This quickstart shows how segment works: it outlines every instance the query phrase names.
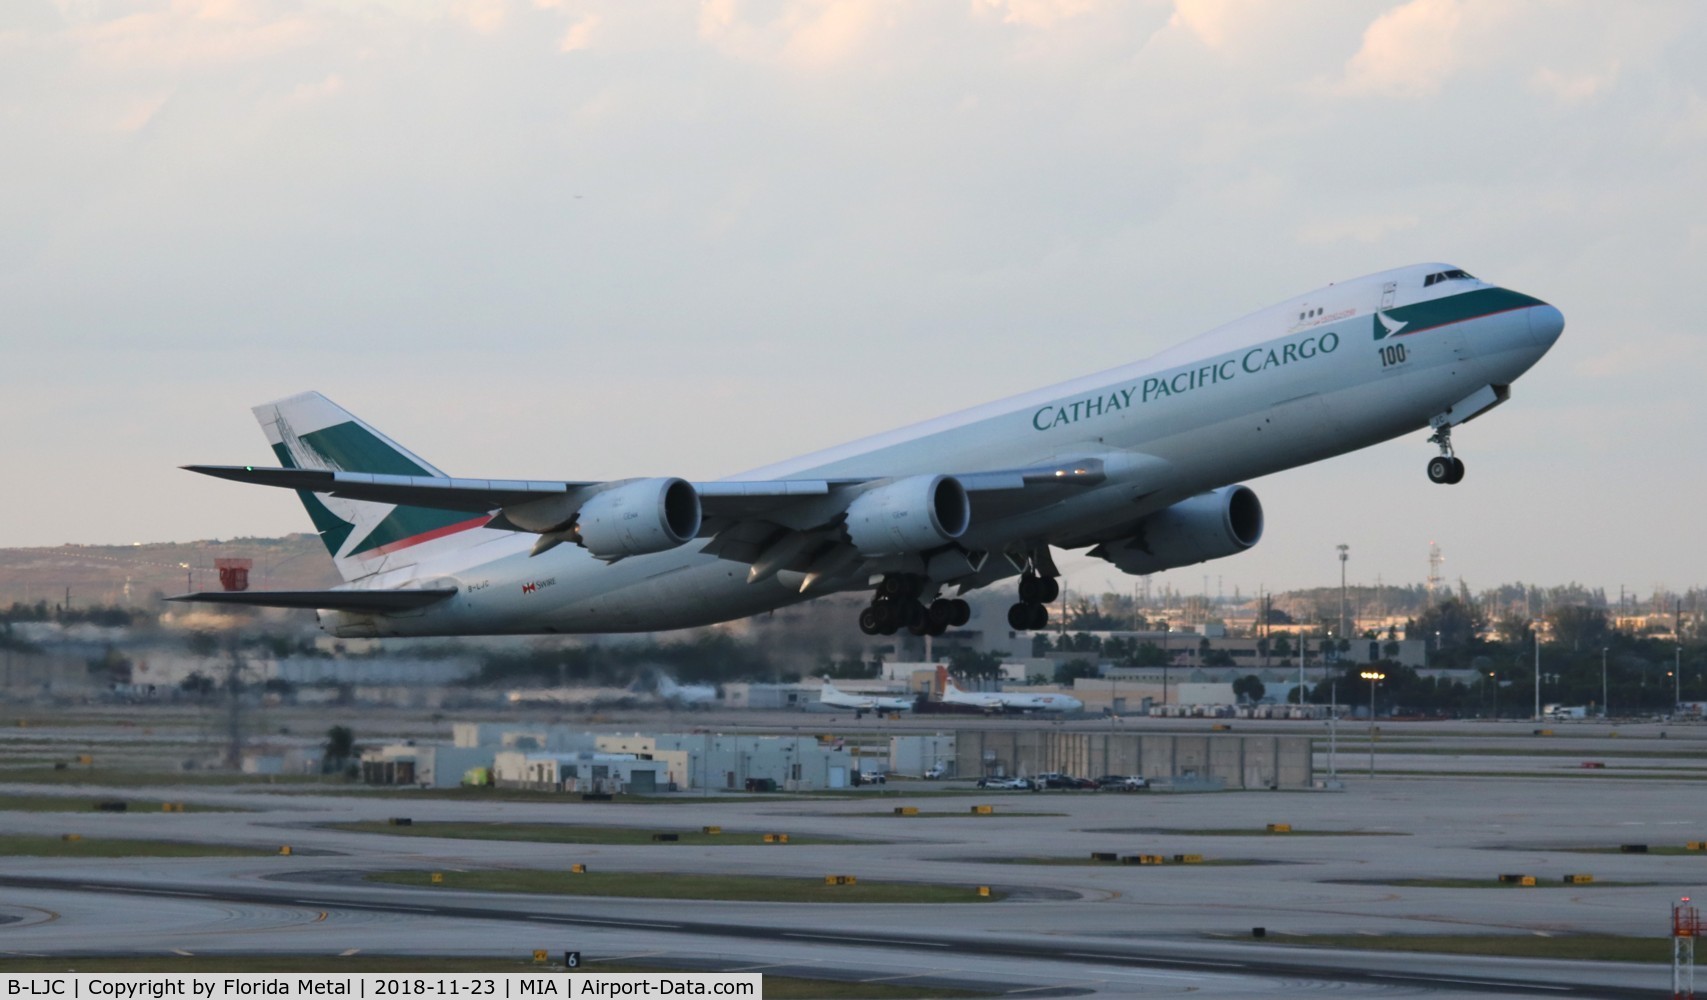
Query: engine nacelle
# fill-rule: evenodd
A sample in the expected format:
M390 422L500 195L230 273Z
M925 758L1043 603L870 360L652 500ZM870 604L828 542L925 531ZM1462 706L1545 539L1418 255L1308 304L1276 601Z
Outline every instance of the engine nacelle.
M938 547L959 538L970 524L970 503L963 485L951 476L921 475L898 480L863 492L848 506L846 527L851 543L864 555L870 557L913 553Z
M1248 550L1260 540L1263 529L1263 511L1255 492L1244 485L1235 485L1195 496L1141 519L1137 533L1128 538L1100 544L1088 553L1108 561L1127 574L1144 575L1233 555Z
M690 483L678 478L668 477L636 480L599 491L580 506L574 526L575 540L595 557L609 561L629 556L658 552L679 546L698 535L702 518L700 498Z

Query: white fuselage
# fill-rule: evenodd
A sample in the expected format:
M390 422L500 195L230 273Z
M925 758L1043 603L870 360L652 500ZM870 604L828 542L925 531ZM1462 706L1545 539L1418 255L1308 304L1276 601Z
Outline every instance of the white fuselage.
M1096 456L1104 458L1107 480L1048 506L1012 516L975 518L960 542L965 548L1001 552L1018 539L1049 544L1082 544L1085 536L1214 488L1352 451L1427 427L1430 419L1481 389L1507 386L1548 351L1563 325L1558 309L1473 279L1422 283L1446 265L1418 265L1331 285L1245 317L1135 363L730 477L733 481L977 473ZM479 527L452 546L426 541L394 570L382 562L359 588L441 583L457 588L455 597L412 613L380 616L322 611L322 626L341 634L590 633L683 628L733 619L803 601L800 575L786 572L749 584L747 564L702 553L703 541L608 564L569 544L530 558L533 536ZM844 590L868 586L864 578L848 581Z
M944 703L967 705L991 711L1026 712L1030 711L1063 712L1078 711L1084 708L1082 700L1066 695L1050 693L1006 692L964 692L950 681L945 685L941 699Z

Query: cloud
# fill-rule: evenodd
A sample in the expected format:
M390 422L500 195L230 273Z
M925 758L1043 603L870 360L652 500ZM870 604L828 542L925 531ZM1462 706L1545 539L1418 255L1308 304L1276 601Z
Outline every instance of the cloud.
M460 0L453 9L454 13L480 34L494 34L503 28L508 18L508 0Z
M559 49L563 52L571 52L588 48L590 36L600 22L599 15L591 14L574 23L567 29L560 42Z
M1548 95L1565 104L1578 104L1591 99L1613 87L1618 79L1620 64L1615 59L1605 71L1598 73L1570 74L1562 73L1549 67L1543 67L1535 71L1528 80L1530 89Z
M978 0L987 8L1002 11L1002 22L1041 29L1051 28L1064 21L1089 13L1098 6L1098 0Z
M1460 0L1413 0L1378 17L1365 31L1360 49L1347 63L1342 88L1349 94L1417 98L1437 94L1459 62L1459 32L1464 18Z
M1233 0L1176 0L1174 12L1169 21L1169 27L1190 31L1206 46L1212 49L1220 48L1226 43L1231 27L1248 14L1248 8L1236 6Z
M821 0L789 6L770 18L749 14L750 6L737 0L707 0L700 9L699 37L727 56L746 61L784 65L799 70L821 70L848 64L856 53L862 50L878 27L893 24L894 14L903 6L893 0Z

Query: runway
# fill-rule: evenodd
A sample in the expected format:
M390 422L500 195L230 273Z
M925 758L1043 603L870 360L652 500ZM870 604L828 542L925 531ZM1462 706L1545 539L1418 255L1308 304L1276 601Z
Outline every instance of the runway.
M240 858L1 860L0 950L12 954L293 953L336 957L347 952L495 955L575 949L592 958L971 988L1040 996L1512 996L1650 997L1669 983L1666 966L1289 948L1277 942L1302 933L1664 934L1668 901L1707 882L1707 857L1572 853L1635 840L1670 843L1701 836L1675 806L1698 786L1666 780L1470 778L1347 778L1345 792L1162 794L993 793L940 797L919 783L842 798L673 797L658 804L451 801L385 793L330 795L254 788L172 789L171 798L247 811L174 813L15 812L2 814L6 832L190 840L275 850L288 842L293 855ZM1013 901L940 905L711 902L519 895L395 887L359 881L367 870L563 869L577 860L601 871L719 872L933 882L1019 889ZM855 838L855 844L777 846L572 845L366 834L330 829L323 824L408 815L418 824L439 820L749 830ZM1561 872L1592 871L1601 885L1526 890L1410 888L1390 884L1409 877L1483 878L1519 870L1556 882ZM1214 864L1154 867L1062 865L1103 851L1202 854ZM57 788L76 797L141 797L138 788ZM1261 836L1267 822L1291 822L1294 835ZM900 803L949 816L894 817ZM976 801L996 806L992 816L959 815ZM0 791L55 792L40 786L3 786Z

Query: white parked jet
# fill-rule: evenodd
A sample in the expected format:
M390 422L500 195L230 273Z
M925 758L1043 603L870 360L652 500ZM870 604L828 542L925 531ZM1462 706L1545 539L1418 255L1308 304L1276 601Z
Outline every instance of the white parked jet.
M891 712L909 710L914 706L912 700L904 698L848 694L835 687L828 678L824 678L819 703L828 707L854 710L857 719L866 712Z
M1007 616L1013 629L1042 629L1058 589L1051 548L1084 549L1129 574L1147 574L1243 552L1263 535L1263 510L1254 492L1237 481L1321 460L1428 427L1439 454L1427 463L1431 481L1455 484L1464 474L1450 431L1508 399L1511 383L1542 358L1565 324L1557 308L1442 264L1423 264L1332 284L1214 329L1145 360L714 482L655 477L610 482L452 478L315 392L255 408L280 467L188 466L206 475L297 490L346 583L333 591L187 594L175 599L318 609L323 629L348 637L651 631L714 624L840 591L876 590L859 623L866 633L938 634L968 622L964 593L1018 575L1018 599Z
M1034 711L1057 712L1070 712L1082 710L1084 705L1081 700L1064 694L1013 692L966 692L958 688L952 680L945 678L942 687L941 701L945 703L968 705L983 709L988 712L1029 712Z

